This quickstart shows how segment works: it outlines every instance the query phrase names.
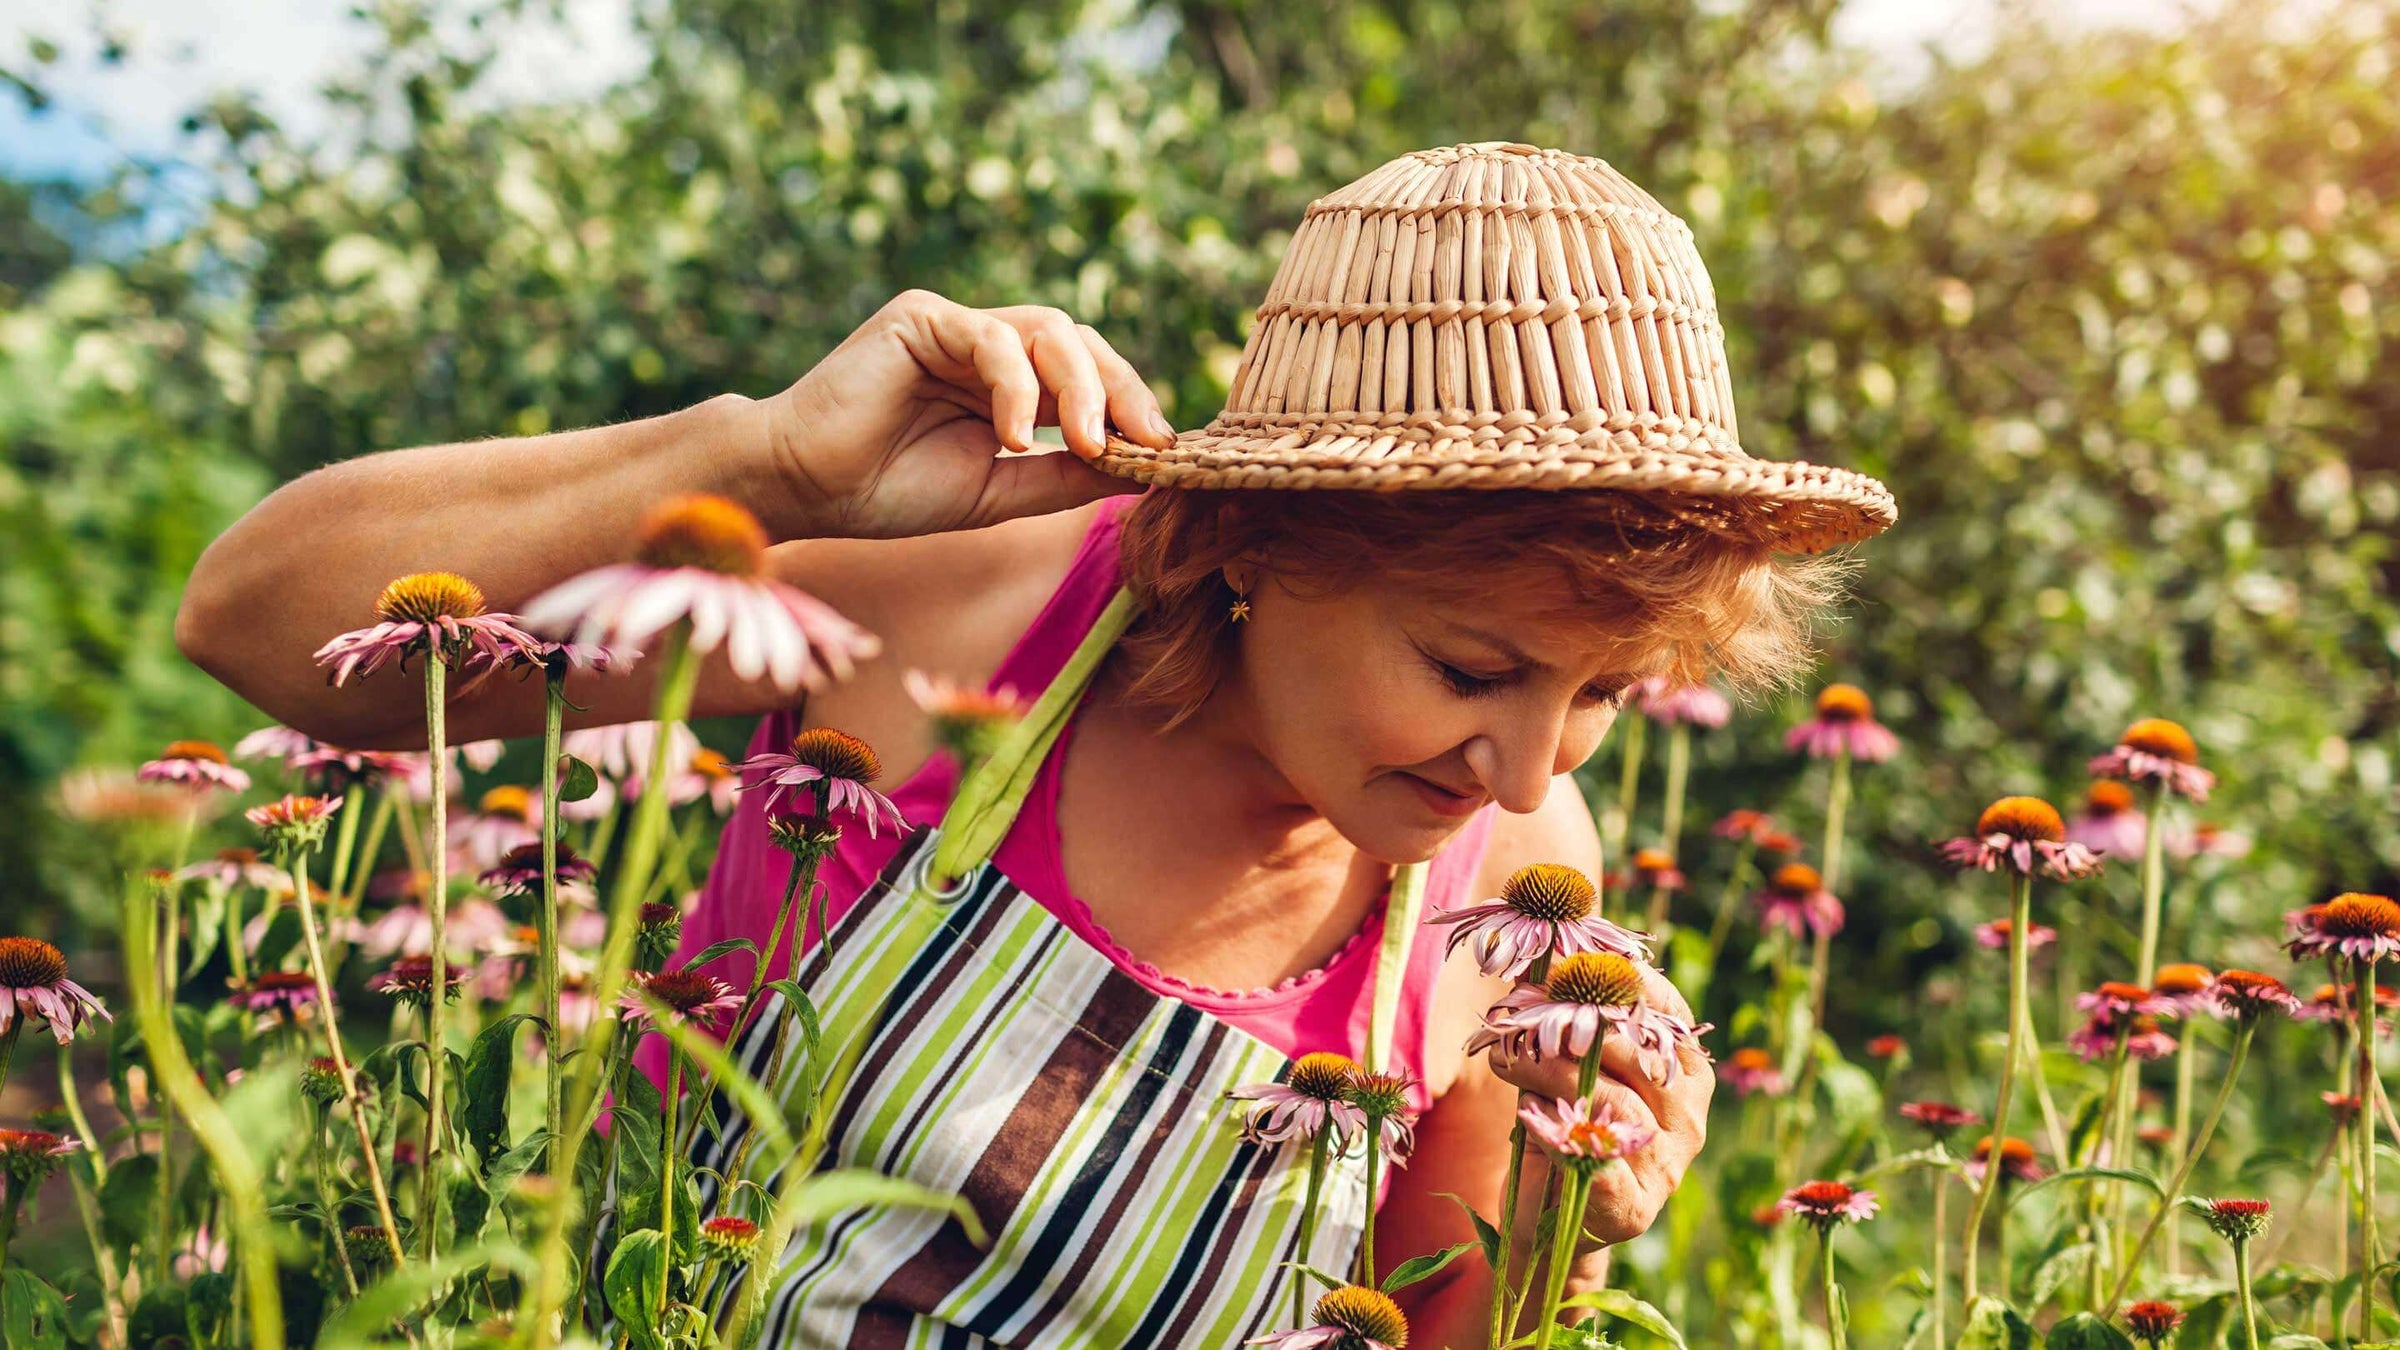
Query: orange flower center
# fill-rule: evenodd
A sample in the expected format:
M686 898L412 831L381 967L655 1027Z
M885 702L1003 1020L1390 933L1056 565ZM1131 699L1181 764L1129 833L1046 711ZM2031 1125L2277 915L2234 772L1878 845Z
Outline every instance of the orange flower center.
M1305 1055L1295 1061L1287 1083L1294 1090L1316 1099L1327 1101L1343 1100L1360 1066L1345 1056L1332 1053L1318 1052Z
M713 978L693 971L686 970L652 975L642 986L643 992L681 1015L687 1015L724 994L727 989Z
M638 530L637 556L642 563L661 568L693 567L732 576L759 576L769 542L765 530L748 510L727 498L706 494L692 494L658 504L643 517Z
M488 789L480 799L479 808L482 814L508 817L521 823L529 822L533 808L533 796L527 788L515 785L500 785Z
M388 583L375 601L375 613L383 621L430 623L443 619L469 619L486 613L486 598L477 586L454 572L427 572L404 576Z
M2062 842L2065 837L2065 823L2056 808L2041 799L2027 796L2011 796L1994 802L1984 810L1977 822L1976 833L1980 836L2000 834L2016 839L2039 842Z
M1663 850L1652 848L1644 848L1636 851L1633 862L1635 869L1641 873L1654 874L1671 870L1676 866L1674 857Z
M243 847L221 849L217 855L220 862L239 865L255 864L259 858L257 850Z
M2134 805L2134 796L2129 786L2121 781L2110 779L2100 779L2090 784L2085 795L2085 808L2091 814L2099 816L2113 815L2132 809Z
M200 740L177 740L164 747L159 757L166 760L180 760L203 761L223 765L229 762L226 753L213 743Z
M693 772L713 781L724 781L735 776L726 756L714 749L703 747L694 754L690 766Z
M68 964L59 949L46 941L24 937L0 937L0 989L22 989L54 986L68 977Z
M1579 1121L1569 1126L1566 1137L1571 1145L1579 1152L1596 1155L1612 1154L1619 1151L1619 1135L1612 1125L1593 1121Z
M2148 998L2150 991L2143 986L2129 982L2109 981L2100 984L2095 991L2102 997L2122 1002L2137 1003Z
M2190 733L2178 723L2162 718L2149 718L2136 721L2121 735L2120 744L2129 748L2185 764L2197 764L2198 749Z
M879 758L866 742L847 733L830 728L819 727L802 730L791 742L791 753L800 763L814 767L830 777L850 780L863 784L871 783L882 774Z
M1821 874L1813 866L1797 862L1784 864L1774 874L1770 884L1772 889L1787 896L1802 897L1817 893L1823 886Z
M1597 900L1593 883L1578 869L1563 864L1537 863L1519 869L1508 878L1501 891L1501 900L1517 913L1533 918L1551 921L1579 920L1590 915Z
M1409 1335L1405 1317L1396 1302L1382 1292L1361 1286L1345 1286L1330 1291L1318 1300L1312 1314L1316 1323L1341 1327L1353 1336L1395 1347L1405 1347Z
M2317 908L2316 925L2320 931L2338 937L2378 938L2400 936L2400 904L2380 895L2346 893L2336 897Z
M1774 1067L1774 1059L1767 1050L1752 1045L1735 1049L1729 1060L1730 1067L1741 1071L1753 1073L1766 1071Z
M2158 969L2155 978L2155 988L2160 994L2175 995L2187 995L2204 991L2212 982L2212 975L2206 967L2195 964L2171 964Z
M2288 992L2280 980L2262 973L2236 969L2223 972L2216 981L2221 989L2237 1000L2254 999L2275 994Z
M1610 952L1586 952L1568 956L1552 967L1546 987L1550 1000L1594 1006L1631 1006L1641 1001L1644 987L1642 971L1626 957Z
M1852 1188L1843 1183L1832 1181L1812 1181L1795 1188L1791 1193L1793 1201L1804 1208L1825 1211L1837 1210L1849 1203L1853 1195Z
M1838 683L1828 686L1818 695L1815 706L1818 717L1831 720L1856 721L1871 720L1873 713L1873 704L1869 696L1857 686L1845 683Z

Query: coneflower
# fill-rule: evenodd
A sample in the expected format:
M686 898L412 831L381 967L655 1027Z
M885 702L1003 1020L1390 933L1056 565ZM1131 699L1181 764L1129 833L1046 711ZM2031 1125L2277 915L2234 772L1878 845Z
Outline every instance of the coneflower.
M2338 957L2371 963L2400 958L2400 905L2385 896L2360 893L2343 893L2326 902L2288 913L2285 920L2293 933L2284 946L2297 959L2327 959Z
M1616 953L1582 953L1554 963L1544 985L1519 985L1486 1012L1484 1024L1466 1043L1470 1055L1498 1045L1515 1057L1579 1059L1589 1065L1604 1030L1626 1039L1644 1072L1661 1083L1670 1083L1680 1070L1680 1053L1686 1046L1697 1050L1697 1038L1709 1028L1644 1002L1648 968ZM1589 1093L1588 1081L1579 1090Z
M1777 1208L1808 1223L1818 1233L1824 1306L1830 1344L1834 1350L1847 1350L1846 1305L1839 1286L1832 1246L1832 1233L1843 1224L1867 1221L1878 1212L1878 1200L1872 1191L1857 1189L1839 1181L1823 1180L1807 1182L1786 1192Z
M1347 1100L1362 1116L1365 1144L1365 1186L1369 1210L1359 1258L1363 1284L1374 1285L1377 1278L1374 1247L1374 1214L1379 1200L1379 1166L1386 1159L1395 1167L1404 1166L1413 1151L1416 1114L1409 1105L1409 1093L1418 1086L1416 1080L1403 1072L1362 1070L1352 1074L1347 1087Z
M2238 1198L2194 1199L2183 1202L2201 1215L2210 1228L2230 1245L2233 1255L2236 1291L2242 1311L2244 1332L2243 1350L2260 1350L2249 1258L2250 1244L2265 1231L2271 1215L2271 1203L2262 1199ZM2362 1339L2373 1332L2362 1330Z
M2208 967L2194 963L2172 963L2158 967L2150 991L2158 1006L2154 1011L2160 1016L2185 1017L2197 1013L2217 1014L2221 1008L2213 989L2216 977Z
M1598 916L1598 891L1582 871L1562 864L1538 863L1520 868L1505 881L1498 897L1462 909L1437 911L1428 921L1452 926L1447 949L1453 953L1466 946L1484 973L1498 978L1545 977L1548 961L1585 952L1611 952L1630 959L1646 959L1648 950L1641 936Z
M678 803L706 798L713 814L720 816L729 815L735 807L741 785L732 761L716 749L703 747L692 756L672 793L672 798Z
M1898 1111L1905 1117L1925 1128L1937 1142L1947 1141L1958 1129L1981 1123L1982 1117L1974 1111L1945 1102L1933 1101L1913 1101L1902 1104Z
M509 850L478 876L479 884L504 894L532 894L538 892L542 884L542 844L535 842L519 845ZM592 864L562 843L555 846L555 875L560 884L570 886L590 882L597 873Z
M736 1216L714 1216L699 1224L698 1235L703 1254L711 1259L739 1263L748 1263L755 1251L761 1233L756 1222Z
M799 731L786 752L772 752L748 758L732 766L740 773L757 776L746 781L745 790L768 787L767 803L771 809L784 792L796 788L809 788L822 815L851 814L860 819L874 838L879 822L888 820L896 830L905 830L908 824L891 800L870 786L882 771L879 757L864 740L832 728L818 727Z
M68 1044L88 1019L114 1020L99 999L71 978L66 956L50 942L28 937L0 937L0 1084L4 1084L8 1051L28 1022L46 1026L58 1045Z
M2012 795L1993 802L1979 817L1973 835L1946 840L1941 847L1942 854L1956 865L1990 871L2006 869L2024 877L2040 873L2062 880L2078 879L2099 870L2099 861L2088 848L2067 841L2064 822L2054 806L2038 798Z
M487 789L479 799L476 810L455 826L450 843L461 871L477 873L494 866L512 849L528 844L539 845L541 824L540 801L533 790L517 784L500 784Z
M1773 1054L1767 1049L1756 1046L1743 1046L1734 1050L1719 1067L1719 1079L1744 1099L1758 1095L1780 1097L1788 1091L1788 1083Z
M201 792L218 791L242 792L249 788L251 780L246 772L231 765L225 751L213 743L199 740L177 740L166 745L157 757L142 764L136 771L138 781L175 786Z
M655 1015L652 1003L663 1005L668 1014L679 1020L714 1029L739 1007L742 999L729 983L715 977L688 969L634 976L622 1002L628 1026L637 1027L649 1023Z
M657 970L671 956L681 941L683 914L674 904L649 903L641 906L637 914L638 931L635 942L634 965L637 970Z
M1279 1144L1293 1140L1307 1140L1310 1152L1310 1164L1296 1252L1310 1252L1328 1155L1346 1151L1348 1138L1367 1134L1367 1117L1351 1099L1351 1085L1361 1068L1345 1055L1315 1051L1293 1061L1283 1081L1248 1085L1231 1090L1228 1096L1254 1103L1243 1114L1241 1126L1244 1138L1255 1143ZM1300 1319L1304 1285L1294 1280L1294 1320Z
M253 976L247 984L229 995L228 1002L241 1009L283 1020L297 1021L301 1014L318 1003L318 991L313 976L304 971L264 971Z
M2127 1331L2132 1337L2145 1343L2149 1350L2159 1350L2172 1336L2185 1319L2185 1314L2173 1304L2157 1301L2143 1301L2128 1305L2123 1314Z
M2128 727L2115 747L2090 761L2088 771L2097 777L2122 779L2138 783L2154 783L2190 801L2204 801L2214 784L2214 775L2199 766L2198 747L2189 732L2177 722L2161 718L2144 718Z
M313 851L322 841L329 823L342 807L345 798L292 794L245 811L245 818L260 831L269 846L287 859Z
M1605 1168L1623 1165L1625 1159L1647 1146L1655 1134L1649 1127L1620 1114L1612 1105L1580 1099L1564 1101L1542 1098L1521 1104L1518 1118L1532 1137L1544 1147L1562 1173L1556 1213L1549 1221L1552 1242L1536 1345L1545 1347L1552 1338L1595 1176Z
M2136 857L2141 853L2148 833L2144 813L2138 808L2132 789L2122 781L2107 778L2095 780L2087 787L2081 808L2066 829L2069 841L2080 843L2100 855L2114 857Z
M338 686L354 676L369 676L386 663L396 661L404 671L410 657L427 657L465 672L490 673L536 643L512 615L489 612L483 591L468 579L449 572L427 572L398 577L384 588L373 605L377 623L338 635L315 652L316 664L332 667L328 681Z
M1875 720L1872 698L1855 685L1837 682L1822 690L1815 701L1814 716L1791 729L1786 738L1786 748L1806 753L1813 758L1837 759L1846 758L1868 763L1881 763L1898 753L1898 738Z
M1410 1329L1399 1307L1387 1294L1363 1285L1347 1285L1330 1290L1317 1301L1311 1313L1315 1325L1250 1339L1243 1344L1266 1347L1270 1350L1405 1350Z
M1844 906L1826 887L1819 871L1803 862L1785 863L1773 873L1766 888L1755 897L1762 925L1784 931L1797 941L1805 935L1828 938L1841 931L1845 918Z
M215 856L176 869L172 876L179 881L199 880L216 889L228 891L241 887L273 892L289 890L289 879L282 870L262 861L258 850L235 847L220 850Z
M2129 1062L2151 1062L2175 1054L2177 1039L2163 1031L2155 1017L2146 1014L2126 1016L2095 1012L2079 1027L2066 1036L2067 1046L2088 1063L2112 1058L2121 1052Z
M467 977L467 971L461 967L448 967L437 977L431 956L407 956L395 961L367 981L367 988L388 995L406 1007L428 1010L434 1001L433 994L437 979L444 985L445 1002L455 1001Z
M2028 1141L2014 1136L1999 1140L1998 1149L2000 1158L1999 1179L2012 1183L2029 1183L2041 1180L2049 1174L2040 1163L2035 1149ZM1986 1177L1994 1147L1994 1137L1986 1136L1978 1141L1965 1168L1970 1179L1980 1181Z
M1895 1061L1907 1055L1909 1048L1906 1038L1897 1034L1883 1034L1872 1038L1866 1043L1865 1050L1869 1057L1881 1061Z
M1980 925L1974 930L1977 944L1988 949L2006 951L2009 946L2013 927L2011 919L1999 918ZM2044 925L2032 924L2026 929L2028 952L2038 951L2053 944L2058 936L2055 929Z
M903 675L903 688L929 721L934 741L952 755L965 770L987 759L1007 733L1032 706L1009 685L987 690L968 687L912 669Z

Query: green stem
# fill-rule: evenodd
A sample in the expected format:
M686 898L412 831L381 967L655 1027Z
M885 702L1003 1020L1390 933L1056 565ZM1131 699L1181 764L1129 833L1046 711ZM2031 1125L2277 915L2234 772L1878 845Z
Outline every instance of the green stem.
M2153 785L2145 809L2145 839L2141 875L2142 903L2140 941L2135 982L2147 988L2153 981L2162 915L2164 889L2163 840L2159 826L2166 786L2163 780Z
M2168 1156L2179 1166L2190 1141L2191 1110L2196 1090L2196 1063L2197 1023L2195 1019L2178 1046L2173 1112L2172 1134ZM2164 1254L2165 1268L2169 1274L2179 1274L2183 1244L2170 1238Z
M447 889L446 825L448 774L446 738L446 655L437 644L426 653L424 668L426 720L431 772L428 908L430 923L430 995L427 1007L427 1048L428 1078L423 1146L420 1151L418 1218L425 1261L437 1259L446 1100L448 973L446 945Z
M1637 715L1625 720L1617 812L1609 830L1606 851L1608 858L1629 859L1633 817L1637 804L1647 722ZM1602 896L1605 910L1605 888Z
M1836 1275L1836 1267L1832 1245L1833 1224L1826 1224L1820 1231L1820 1259L1822 1278L1822 1290L1829 1340L1832 1350L1847 1350L1846 1317Z
M2375 1107L2379 1077L2376 1040L2376 962L2363 956L2354 962L2357 988L2358 1098L2360 1104L2356 1122L2361 1216L2359 1263L2360 1337L2372 1338L2378 1241L2376 1221L2377 1185L2375 1147L2378 1125Z
M347 1289L351 1297L356 1298L360 1287L347 1253L347 1246L335 1199L328 1163L329 1146L324 1108L315 1108L310 1135L310 1146L325 1235L333 1249Z
M1690 760L1690 729L1687 723L1677 722L1671 726L1661 834L1662 846L1671 856L1681 859L1680 840Z
M1945 1172L1936 1171L1932 1174L1933 1206L1932 1260L1931 1265L1932 1288L1931 1292L1932 1346L1947 1347L1946 1324L1946 1240L1947 1236L1946 1199L1949 1178Z
M125 1342L124 1292L114 1252L102 1235L102 1221L93 1182L87 1180L73 1158L69 1158L65 1169L76 1201L79 1217L85 1232L101 1287L107 1335L102 1344L121 1345ZM95 1167L95 1178L106 1176L96 1150L77 1155Z
M4 1091L9 1077L14 1051L24 1025L24 1018L19 1017L10 1021L5 1031L0 1031L0 1091Z
M546 1032L544 1120L550 1136L545 1152L545 1169L556 1178L564 1116L564 1034L561 1028L561 981L558 951L558 903L557 851L561 832L559 767L565 704L563 664L546 670L541 791L541 820L542 869L538 927L539 994Z
M1825 889L1838 895L1844 844L1844 828L1847 807L1851 796L1851 755L1846 747L1835 755L1828 791L1824 834L1821 846L1822 866L1820 876Z
M362 813L362 804L350 797L346 797L341 810L326 892L329 897L338 897L346 892L357 840L359 818Z
M378 789L375 811L367 824L365 841L354 861L346 889L329 897L345 917L356 912L372 879L383 841L394 819L397 806L394 795L403 789L395 782L387 782Z
M688 624L679 624L664 637L654 715L662 730L655 738L646 782L654 787L639 799L626 845L623 867L615 874L608 933L593 987L597 1015L571 1079L569 1119L574 1122L555 1165L563 1183L553 1188L544 1222L532 1310L532 1346L544 1350L558 1343L557 1314L566 1299L567 1224L577 1188L573 1183L577 1158L598 1104L602 1070L615 1058L612 1052L621 1019L614 1008L629 972L639 902L657 858L658 836L666 815L666 760L671 738L664 730L688 716L699 671L699 662L689 646Z
M1500 1241L1498 1259L1494 1270L1492 1307L1490 1311L1490 1344L1495 1347L1503 1345L1512 1326L1508 1307L1510 1288L1508 1279L1516 1237L1516 1223L1526 1147L1526 1127L1521 1115L1512 1115L1509 1159L1503 1182L1503 1192L1498 1230ZM1534 959L1521 978L1538 985L1547 979L1551 958L1547 951ZM1517 1097L1517 1108L1521 1113L1529 1096L1520 1090Z
M1576 1243L1581 1233L1584 1210L1591 1184L1590 1172L1581 1166L1567 1167L1554 1228L1548 1269L1546 1273L1543 1305L1537 1333L1536 1350L1548 1350L1554 1336L1569 1271L1574 1261Z
M1733 866L1718 900L1708 937L1706 970L1714 970L1738 907L1742 879L1750 871L1756 848L1755 842L1745 839L1740 846Z
M1299 1260L1306 1262L1310 1256L1317 1215L1317 1206L1326 1169L1330 1140L1334 1129L1330 1120L1316 1132L1312 1139L1304 1208L1301 1215L1298 1249ZM1294 1326L1300 1326L1306 1311L1306 1276L1295 1270L1292 1277Z
M2246 1020L2237 1030L2228 1066L2190 1151L2182 1161L2118 1277L2102 1316L2113 1318L2154 1239L2182 1195L2197 1162L2211 1140L2243 1068L2256 1026Z
M389 1193L335 1013L329 966L325 960L304 855L296 852L285 860L292 876L300 916L306 954L320 1012L319 1021L350 1112L381 1229L391 1249L395 1270L406 1266Z
M2244 1332L2244 1350L2260 1350L2261 1343L2259 1339L2247 1240L2235 1239L2232 1243L2237 1292L2242 1311Z
M73 1072L71 1043L58 1043L57 1048L57 1073L60 1098L82 1144L84 1153L91 1161L96 1181L104 1182L110 1171L97 1136L90 1123L82 1105Z
M1367 1117L1365 1135L1365 1193L1366 1217L1362 1233L1359 1283L1370 1288L1377 1287L1374 1240L1379 1172L1382 1150L1380 1139L1381 1118L1371 1114Z
M1970 1306L1980 1294L1979 1263L1981 1227L2004 1170L2003 1157L2016 1071L2023 1048L2028 975L2027 936L2030 925L2030 878L2020 875L2012 877L2012 919L2009 937L2009 1033L1994 1114L1991 1146L1986 1155L1985 1174L1971 1207L1965 1235L1964 1297ZM2005 1229L2005 1212L1999 1221Z
M670 1067L665 1099L663 1103L664 1127L660 1132L659 1183L658 1201L660 1230L671 1252L673 1244L673 1196L675 1190L679 1110L683 1083L684 1057L681 1049L670 1042ZM663 1317L663 1301L657 1310ZM664 780L652 779L653 784L662 784Z

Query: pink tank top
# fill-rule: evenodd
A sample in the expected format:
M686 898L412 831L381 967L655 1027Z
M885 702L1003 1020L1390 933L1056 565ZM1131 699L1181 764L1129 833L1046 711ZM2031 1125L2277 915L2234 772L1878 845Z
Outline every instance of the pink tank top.
M1060 769L1076 725L1071 715L993 859L996 867L1070 931L1147 989L1192 1004L1290 1057L1327 1050L1363 1059L1371 1014L1375 960L1383 928L1383 906L1324 964L1267 989L1221 990L1194 984L1139 959L1116 942L1067 884L1062 865L1058 819ZM693 913L684 921L678 964L723 939L767 940L791 863L767 837L763 793L743 793ZM1031 697L1047 687L1119 587L1118 523L1135 496L1105 501L1058 589L1002 663L991 684ZM1424 1088L1429 1003L1444 960L1445 928L1426 925L1413 941L1394 1029L1393 1066L1417 1078L1416 1109L1431 1105ZM897 852L901 840L888 830L873 839L853 820L820 873L831 923L840 921ZM1425 913L1465 904L1492 825L1493 806L1471 818L1428 867ZM913 828L938 824L956 786L957 765L944 753L938 753L889 795ZM763 717L750 742L751 755L786 746L800 726L796 712L788 709ZM751 958L738 952L716 964L714 972L741 985L750 975ZM662 1044L654 1037L645 1046L645 1068L651 1054L663 1059ZM785 969L784 956L776 955L771 969Z

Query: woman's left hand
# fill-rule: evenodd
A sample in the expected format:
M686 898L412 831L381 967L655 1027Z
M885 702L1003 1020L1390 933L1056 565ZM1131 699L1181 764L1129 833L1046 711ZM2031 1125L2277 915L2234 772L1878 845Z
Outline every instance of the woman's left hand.
M1677 1046L1677 1070L1670 1081L1662 1083L1643 1071L1631 1047L1622 1037L1604 1037L1600 1072L1593 1100L1613 1106L1622 1116L1657 1131L1650 1142L1621 1165L1601 1168L1594 1174L1585 1227L1592 1236L1612 1246L1639 1236L1650 1228L1705 1143L1708 1113L1715 1086L1715 1075L1705 1053L1692 1041ZM1503 1080L1527 1092L1562 1099L1576 1096L1577 1064L1570 1058L1513 1058L1496 1046L1489 1054L1491 1069ZM1688 1004L1665 976L1652 969L1646 973L1645 1003L1690 1022Z

